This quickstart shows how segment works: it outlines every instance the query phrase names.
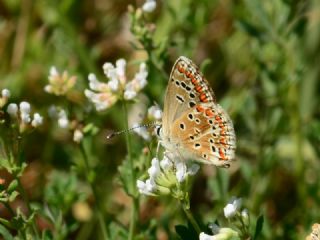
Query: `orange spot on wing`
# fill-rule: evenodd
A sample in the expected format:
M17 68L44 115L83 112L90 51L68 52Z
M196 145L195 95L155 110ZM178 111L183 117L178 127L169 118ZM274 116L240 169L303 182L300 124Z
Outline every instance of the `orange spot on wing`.
M202 86L199 85L195 87L195 90L200 93L202 93Z
M204 108L203 107L199 105L199 106L196 107L196 110L199 112L204 112Z
M226 143L226 142L225 138L221 138L220 141L220 143L225 145Z
M197 84L197 80L192 76L191 78L191 82L195 85Z
M193 77L192 76L191 72L186 72L186 76L189 78Z
M178 66L177 68L180 73L184 73L185 71L185 70L182 66Z
M207 97L205 93L202 93L200 96L200 101L203 102L208 102Z
M220 123L221 119L222 118L218 115L214 118Z
M210 118L214 117L214 113L213 112L211 109L206 109L205 112L206 116L210 117Z
M227 158L226 158L222 149L223 148L219 148L219 153L220 159L218 160L227 160Z

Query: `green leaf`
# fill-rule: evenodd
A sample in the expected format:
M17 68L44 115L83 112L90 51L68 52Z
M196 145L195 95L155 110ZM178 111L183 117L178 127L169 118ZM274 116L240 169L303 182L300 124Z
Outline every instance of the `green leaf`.
M9 198L9 202L13 202L19 194L20 193L16 191L12 191L14 192L10 193L8 200Z
M186 240L198 240L199 236L198 235L191 226L187 227L183 225L176 225L175 228L176 232L179 236L181 239Z
M2 236L4 240L14 240L13 237L7 229L2 225L0 225L0 236Z
M18 181L16 179L12 181L8 187L7 191L8 191L9 194L15 190L16 190L16 189L18 185Z
M256 225L256 227L254 237L253 239L255 240L258 239L259 236L261 232L263 227L264 219L263 215L260 215L257 220Z

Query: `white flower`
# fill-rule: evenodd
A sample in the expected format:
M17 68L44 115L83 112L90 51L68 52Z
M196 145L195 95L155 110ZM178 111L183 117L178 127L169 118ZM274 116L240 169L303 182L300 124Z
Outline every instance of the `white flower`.
M69 120L66 118L62 118L58 119L58 125L62 128L67 128L69 124Z
M243 221L246 226L249 226L249 216L248 209L243 209L241 212L241 217Z
M225 206L224 210L224 214L226 218L230 218L234 216L235 216L235 215L240 209L242 203L242 199L241 198L237 198L233 197L234 198L231 198L230 202Z
M176 177L178 181L179 183L180 181L180 183L184 181L187 175L187 167L185 163L183 162L177 162L176 165Z
M29 114L31 110L31 107L29 103L24 101L22 101L19 106L20 106L20 112L25 114Z
M7 108L7 110L8 114L12 117L16 117L17 116L18 108L17 104L13 103L10 103Z
M173 166L173 164L171 160L166 156L165 155L161 161L160 160L160 165L163 170L165 171L171 169Z
M67 93L75 84L77 79L76 76L69 76L67 71L62 72L64 73L59 73L56 67L52 66L50 69L48 78L49 82L49 84L44 87L44 91L48 93L53 94L58 96L67 94Z
M183 181L191 174L189 173L195 171L192 169L188 169L188 166L183 162L177 161L173 161L167 156L166 152L161 162L159 159L155 158L152 159L151 165L147 172L148 172L149 178L145 182L141 181L137 182L137 186L140 193L147 195L153 195L153 196L162 194L163 195L171 194L175 197L179 198L179 192L181 191L180 186ZM191 167L192 168L196 167Z
M30 115L31 107L29 103L24 101L19 104L20 108L20 117L22 122L26 124L30 122L31 120Z
M156 191L156 186L155 182L150 179L149 179L144 182L140 180L137 180L137 186L138 190L141 194L148 195L154 195L155 189Z
M43 117L38 113L34 113L32 123L31 121L31 125L34 127L37 127L41 125L43 122Z
M59 114L58 115L59 119L58 117L58 123L59 127L64 128L68 128L69 124L69 120L68 119L65 111L64 110L60 110Z
M1 93L2 93L2 97L5 98L9 98L11 95L10 91L7 89L3 89Z
M149 173L150 178L156 178L160 173L160 169L159 160L157 158L153 158L152 161L151 166L148 170L148 175Z
M83 134L81 130L77 129L74 131L73 140L74 142L79 143L80 143L83 138Z
M161 120L162 118L162 112L159 106L158 105L155 105L151 106L148 110L148 118L150 119Z
M131 81L127 82L126 71L126 60L122 59L117 59L115 66L107 61L103 66L104 75L109 79L108 83L104 83L99 81L94 74L89 74L88 78L90 90L86 89L84 93L89 100L94 103L95 107L97 111L101 111L106 109L112 106L118 99L122 97L126 100L131 100L136 97L138 93L147 83L147 78L146 80L148 74L145 63L141 63L139 71Z
M156 7L156 1L154 0L147 0L142 7L142 9L145 13L146 12L150 13L154 11Z

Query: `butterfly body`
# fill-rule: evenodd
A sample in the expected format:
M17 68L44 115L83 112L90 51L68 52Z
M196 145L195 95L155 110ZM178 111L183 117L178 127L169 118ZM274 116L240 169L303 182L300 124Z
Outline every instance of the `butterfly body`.
M184 56L178 58L173 67L166 92L164 103L164 109L162 121L162 127L158 131L161 143L168 153L183 160L192 159L208 164L213 164L217 166L221 166L228 167L234 158L235 146L235 135L233 125L228 115L216 101L215 96L207 81L193 62Z

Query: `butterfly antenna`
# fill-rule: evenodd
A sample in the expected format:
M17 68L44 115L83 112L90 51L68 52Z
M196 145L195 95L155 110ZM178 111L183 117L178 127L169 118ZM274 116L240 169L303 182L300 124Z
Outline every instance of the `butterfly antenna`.
M127 129L115 132L113 132L108 135L107 134L107 139L110 139L116 136L121 134L130 132L135 129L143 127L149 128L150 127L159 126L160 124L156 122L151 122L153 123L149 123L141 125L140 125Z

